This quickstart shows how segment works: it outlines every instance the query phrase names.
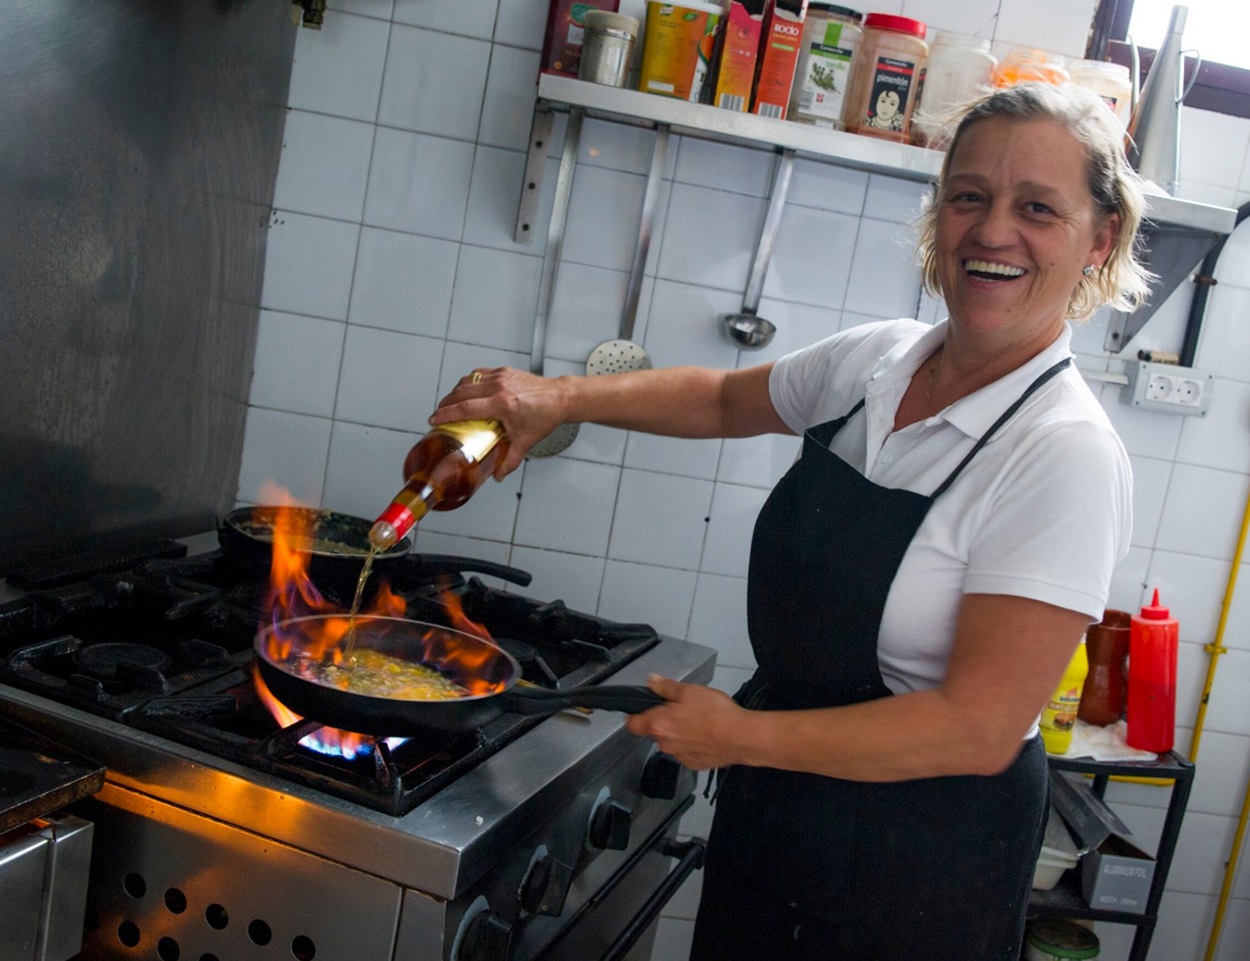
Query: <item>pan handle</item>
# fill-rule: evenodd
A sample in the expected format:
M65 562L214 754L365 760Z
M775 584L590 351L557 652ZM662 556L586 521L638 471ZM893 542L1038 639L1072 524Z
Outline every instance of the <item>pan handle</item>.
M562 690L555 690L534 686L515 687L506 692L509 710L525 714L549 714L570 708L597 708L635 714L666 703L664 698L645 687L625 685L592 685Z

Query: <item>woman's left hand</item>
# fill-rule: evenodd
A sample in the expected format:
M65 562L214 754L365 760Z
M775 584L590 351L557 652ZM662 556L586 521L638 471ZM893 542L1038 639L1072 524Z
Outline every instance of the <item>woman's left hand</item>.
M652 738L661 750L675 758L686 767L695 771L725 766L737 762L731 751L733 742L732 733L747 712L724 693L705 686L688 684L656 675L648 677L648 688L665 698L668 703L628 717L627 726L632 733Z

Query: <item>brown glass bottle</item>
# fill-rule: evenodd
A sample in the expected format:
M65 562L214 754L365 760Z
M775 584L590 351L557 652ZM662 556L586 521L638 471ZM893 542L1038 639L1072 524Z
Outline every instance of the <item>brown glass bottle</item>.
M397 542L430 510L450 510L463 505L492 473L509 446L501 424L495 420L472 420L441 425L433 428L409 451L403 467L407 482L375 522L369 533L370 544L377 550L384 550Z

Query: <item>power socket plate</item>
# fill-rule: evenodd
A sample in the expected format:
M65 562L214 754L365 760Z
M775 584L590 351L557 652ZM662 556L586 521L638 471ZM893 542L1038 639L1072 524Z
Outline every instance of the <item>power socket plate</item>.
M1128 365L1126 372L1128 383L1124 388L1121 397L1123 402L1142 409L1188 416L1206 416L1210 406L1214 380L1213 375L1177 365L1137 361Z

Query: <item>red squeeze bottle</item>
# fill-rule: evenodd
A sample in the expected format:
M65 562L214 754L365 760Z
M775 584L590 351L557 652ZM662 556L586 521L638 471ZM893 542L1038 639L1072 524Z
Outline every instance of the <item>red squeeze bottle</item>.
M1176 687L1179 624L1167 608L1160 606L1158 589L1154 590L1153 603L1142 608L1139 615L1132 615L1130 627L1127 716L1127 742L1131 747L1161 753L1172 750L1174 740Z

